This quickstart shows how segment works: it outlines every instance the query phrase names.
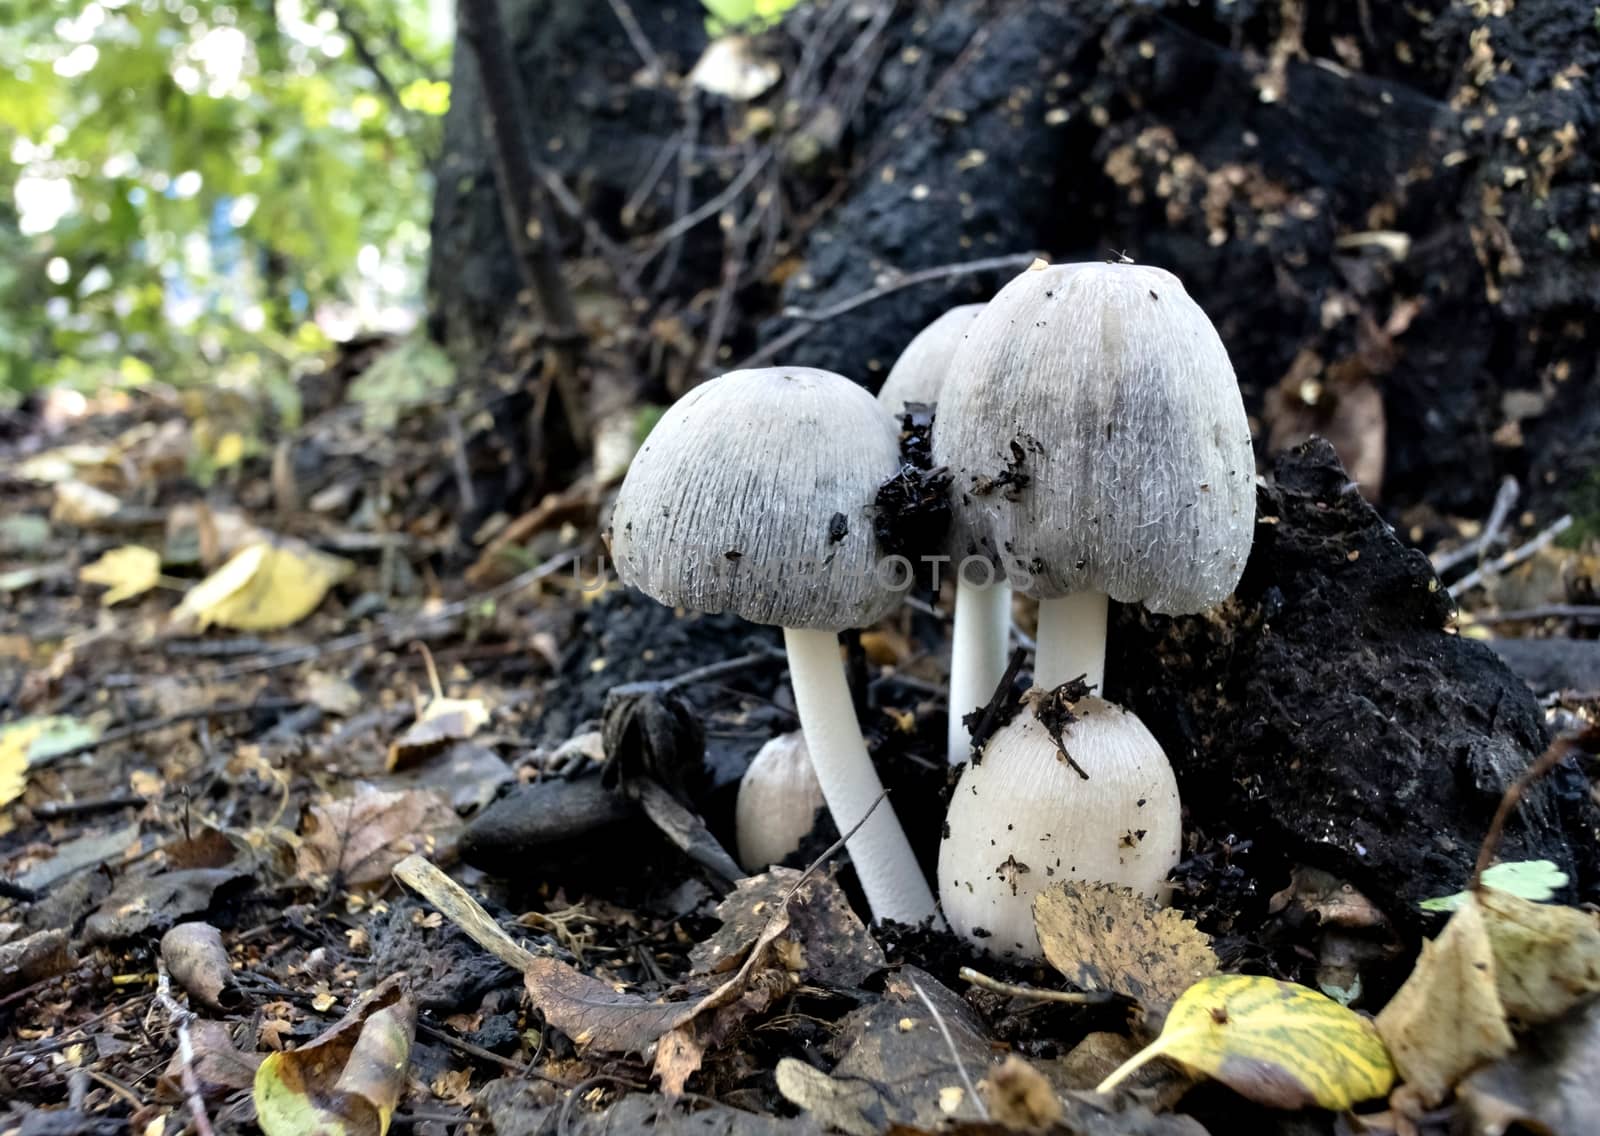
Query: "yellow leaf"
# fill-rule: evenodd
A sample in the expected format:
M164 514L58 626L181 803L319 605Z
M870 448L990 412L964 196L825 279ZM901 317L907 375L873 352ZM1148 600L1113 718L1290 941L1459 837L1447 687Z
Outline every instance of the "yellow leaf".
M1404 1079L1430 1107L1443 1101L1455 1083L1473 1067L1511 1052L1516 1046L1497 992L1496 962L1481 907L1471 893L1435 939L1425 943L1412 973L1376 1019L1377 1028Z
M110 550L94 562L79 569L79 578L81 582L106 585L109 589L100 600L104 606L110 606L143 593L156 586L159 580L161 567L160 554L153 550L136 545L125 545Z
M1309 988L1271 978L1233 975L1207 978L1189 988L1173 1006L1160 1036L1100 1083L1099 1092L1109 1092L1138 1067L1159 1056L1220 1081L1244 1097L1266 1106L1290 1109L1314 1107L1343 1111L1358 1102L1388 1094L1395 1070L1372 1022Z
M265 631L286 628L309 615L322 601L330 587L348 576L353 567L348 561L299 545L259 543L246 547L186 594L176 616L196 623L201 628L214 624L238 630Z
M1494 957L1498 996L1510 1020L1519 1026L1540 1024L1559 1018L1600 990L1600 923L1594 914L1565 906L1537 903L1496 888L1485 888L1475 896L1482 908L1489 941Z
M235 430L222 435L217 441L212 452L212 459L216 467L220 469L230 467L242 460L246 452L246 442L244 436Z
M269 1136L384 1136L406 1082L417 1012L403 975L386 980L329 1030L295 1051L269 1053L256 1072L253 1093L260 1128Z
M55 483L55 495L50 518L61 523L81 527L91 527L115 515L122 507L122 502L112 494L82 481L66 480Z
M1071 982L1089 991L1111 990L1140 1002L1148 1010L1158 1010L1174 1001L1195 982L1216 973L1220 966L1207 937L1179 912L1125 888L1090 882L1064 881L1035 897L1033 907L1035 925L1046 959Z
M31 764L42 762L57 754L97 739L100 732L98 726L67 716L38 716L25 719L0 727L0 807L21 796L26 787L27 771Z
M473 736L490 719L490 712L481 700L434 697L410 728L390 745L386 769L394 771L432 754L447 745Z

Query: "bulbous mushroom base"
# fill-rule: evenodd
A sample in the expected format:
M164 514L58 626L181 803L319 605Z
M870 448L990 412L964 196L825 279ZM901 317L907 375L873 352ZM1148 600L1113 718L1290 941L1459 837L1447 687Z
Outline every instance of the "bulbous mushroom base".
M1073 707L1077 718L1061 731L1061 744L1027 706L986 744L981 764L967 768L952 797L939 863L940 898L951 929L995 955L1039 959L1042 951L1033 924L1032 899L1060 879L1108 882L1156 897L1180 853L1181 810L1175 777L1163 749L1136 716L1111 703L1089 697Z

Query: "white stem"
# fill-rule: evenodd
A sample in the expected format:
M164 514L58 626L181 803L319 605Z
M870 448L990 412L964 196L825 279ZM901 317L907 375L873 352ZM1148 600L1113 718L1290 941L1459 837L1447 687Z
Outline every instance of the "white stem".
M958 572L956 588L948 706L947 757L952 766L970 760L971 739L962 717L989 702L1006 668L1011 620L1012 588L1002 580L986 585L970 583Z
M865 816L884 789L867 751L857 723L835 632L785 628L784 635L797 710L817 778L839 832L847 832ZM890 802L885 799L847 841L848 850L875 920L892 919L913 925L934 914L934 898Z
M1085 591L1040 601L1034 681L1035 686L1049 690L1082 675L1098 696L1103 694L1108 598L1104 592Z

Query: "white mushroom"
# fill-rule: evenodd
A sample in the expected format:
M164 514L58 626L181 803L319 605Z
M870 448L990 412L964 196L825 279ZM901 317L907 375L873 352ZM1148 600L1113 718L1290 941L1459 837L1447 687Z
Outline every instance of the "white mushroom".
M939 863L941 901L952 930L1000 955L1037 959L1041 953L1032 915L1032 899L1059 879L1111 882L1154 897L1180 853L1181 813L1176 781L1162 748L1136 716L1098 698L1086 698L1071 707L1076 719L1063 727L1059 742L1029 704L987 742L980 762L966 769L952 797Z
M613 556L620 579L664 603L707 612L731 611L751 621L783 626L797 710L822 790L840 832L850 832L877 801L883 789L859 732L836 633L875 622L901 601L903 582L879 563L871 515L877 488L899 469L898 436L894 421L866 391L840 375L808 368L777 367L729 373L699 386L667 410L641 448L620 488L611 523ZM846 843L874 916L915 923L933 914L933 898L891 805L883 801Z
M1012 577L1031 580L1025 590L1041 600L1035 682L1047 689L1083 674L1097 688L1103 679L1106 596L1164 613L1199 612L1232 592L1247 559L1254 528L1254 465L1249 428L1231 364L1213 325L1175 277L1160 268L1095 262L1027 270L1005 286L974 321L952 363L935 428L934 457L952 470L956 527L969 543L992 548Z
M952 548L951 565L956 574L948 704L947 759L954 766L970 759L970 736L963 717L988 702L1006 668L1011 622L1012 590L989 561L967 560L970 548ZM895 415L908 403L938 404L957 349L985 304L960 305L939 316L912 339L894 364L877 398Z
M794 731L770 739L756 754L742 778L735 807L736 838L739 861L750 872L760 872L793 854L812 830L817 810L825 803L802 732Z

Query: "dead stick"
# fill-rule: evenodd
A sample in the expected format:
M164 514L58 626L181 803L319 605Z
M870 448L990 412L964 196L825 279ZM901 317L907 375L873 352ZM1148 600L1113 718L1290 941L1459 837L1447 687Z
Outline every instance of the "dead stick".
M515 942L468 892L420 854L413 853L393 868L394 877L430 903L461 930L487 951L519 973L524 973L539 957Z
M1091 991L1085 992L1057 991L1004 982L977 971L969 967L961 967L958 975L966 982L1000 994L1037 1001L1077 1005L1103 1005L1117 1000L1118 996L1114 991Z
M1554 739L1544 753L1508 786L1492 819L1480 849L1470 886L1474 891L1482 888L1482 875L1493 862L1503 839L1505 827L1511 813L1531 786L1574 752L1600 753L1600 725L1590 724L1583 729L1561 735Z
M214 1136L194 1070L195 1053L189 1027L194 1018L193 1012L178 1004L171 994L171 980L164 962L158 962L158 977L157 1000L165 1010L177 1033L180 1080L195 1129L199 1136Z

